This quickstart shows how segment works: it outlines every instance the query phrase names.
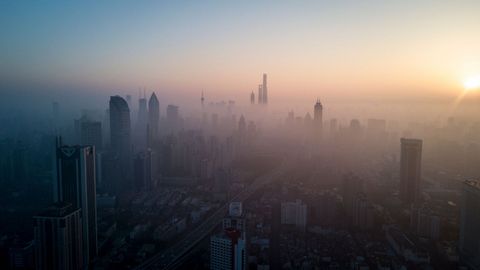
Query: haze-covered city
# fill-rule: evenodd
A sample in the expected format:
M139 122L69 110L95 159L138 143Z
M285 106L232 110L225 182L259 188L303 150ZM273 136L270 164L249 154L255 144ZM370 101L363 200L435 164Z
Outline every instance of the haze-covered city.
M327 269L381 270L420 269L480 269L480 36L479 3L470 1L314 2L265 1L227 2L93 2L0 2L0 131L0 269L210 269L214 270Z

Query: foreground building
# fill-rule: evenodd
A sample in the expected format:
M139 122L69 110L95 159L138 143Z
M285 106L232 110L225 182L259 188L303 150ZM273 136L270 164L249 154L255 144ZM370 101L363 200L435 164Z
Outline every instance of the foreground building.
M36 266L36 270L77 270L84 269L83 252L81 213L80 208L75 208L69 203L61 202L50 206L41 213L34 217L35 256Z

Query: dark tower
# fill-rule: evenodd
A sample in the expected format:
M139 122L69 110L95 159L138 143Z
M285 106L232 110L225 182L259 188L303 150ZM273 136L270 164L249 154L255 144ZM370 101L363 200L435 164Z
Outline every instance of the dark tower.
M314 106L314 120L313 118L314 124L314 128L316 137L320 137L322 132L323 114L323 107L319 99L317 99L317 101L315 105Z
M82 245L83 246L82 238L81 209L72 207L70 203L61 202L50 206L39 214L33 217L34 221L35 253L35 259L36 269L41 270L77 270L86 269L84 262Z
M149 138L150 138L154 140L158 138L159 132L159 123L160 113L159 102L156 96L155 92L153 92L149 100L148 105L148 119L149 133L150 131Z
M130 111L127 103L122 97L118 96L111 96L109 104L110 112L110 137L111 147L114 152L121 154L125 154L130 152L131 142L131 132Z
M420 196L421 168L422 144L422 140L401 138L401 147L400 170L400 197L403 202L409 204L419 202Z
M263 75L263 82L262 86L263 90L263 102L264 104L268 104L268 98L267 81L267 75L265 72Z
M87 265L97 254L97 222L96 199L96 184L95 161L95 150L93 146L65 146L57 145L56 156L56 164L57 176L54 188L54 200L57 202L63 202L70 203L76 209L81 209L82 235L84 264Z
M259 85L258 86L258 104L263 104L263 88L261 84Z
M250 100L251 104L255 104L255 95L253 91L252 92L250 96Z

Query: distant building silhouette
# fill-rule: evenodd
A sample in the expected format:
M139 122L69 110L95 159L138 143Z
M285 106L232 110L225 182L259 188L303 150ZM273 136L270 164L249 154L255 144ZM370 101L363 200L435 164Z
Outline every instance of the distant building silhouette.
M359 193L363 192L363 180L357 176L351 173L344 175L342 181L342 185L341 192L343 197L343 201L345 212L348 218L352 221L354 216L356 199L358 194Z
M39 214L33 217L34 221L35 255L36 270L77 270L86 269L84 262L82 231L81 210L72 206L70 203L60 202L49 207Z
M263 75L262 93L263 92L262 98L263 102L262 103L264 104L268 104L268 96L267 79L267 75L265 72Z
M131 146L131 130L130 111L129 107L127 103L122 97L118 96L111 96L109 104L110 120L110 135L111 137L110 141L112 150L117 153L124 155L125 154L129 154Z
M480 183L477 181L465 181L463 185L463 189L461 201L460 233L459 238L459 248L461 260L469 265L473 269L480 269L480 191Z
M95 151L93 146L57 146L56 155L56 162L57 178L54 187L54 198L55 202L64 202L72 204L73 207L81 209L81 215L83 239L82 238L84 262L86 266L97 254L97 222L96 199L96 184L95 161Z
M420 199L421 169L422 147L422 140L401 138L401 148L400 171L400 199L405 203L410 204L418 202Z
M250 95L250 102L251 104L255 104L255 95L253 91L252 91Z
M82 145L91 145L95 146L96 151L97 151L101 150L103 146L102 127L101 122L93 121L82 121L80 124L80 141Z
M292 202L281 202L281 224L293 225L302 231L305 231L307 223L307 205L301 202L303 201L297 199L296 201Z
M147 135L149 135L147 132L148 120L149 120L148 116L147 101L145 94L143 97L139 98L139 106L136 124L135 134L136 136L136 146L137 146L142 150L146 149L147 145Z
M155 186L154 179L156 170L155 161L155 154L149 148L144 152L138 153L134 159L134 168L135 188L138 190L151 190Z
M156 96L155 92L153 92L148 102L148 124L149 128L148 129L150 134L149 135L149 146L151 143L151 141L155 141L158 140L159 134L160 109L159 102Z
M315 132L315 136L318 138L320 138L322 134L323 116L323 107L319 99L317 99L317 101L314 106L314 114L313 123Z
M258 102L256 103L260 104L263 104L263 88L261 84L259 85L258 86Z

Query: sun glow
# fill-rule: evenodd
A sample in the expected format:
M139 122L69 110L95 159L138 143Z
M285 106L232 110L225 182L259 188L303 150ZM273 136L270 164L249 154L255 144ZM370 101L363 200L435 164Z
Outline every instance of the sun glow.
M480 89L480 75L472 77L466 79L463 83L465 89L468 90L473 90Z

